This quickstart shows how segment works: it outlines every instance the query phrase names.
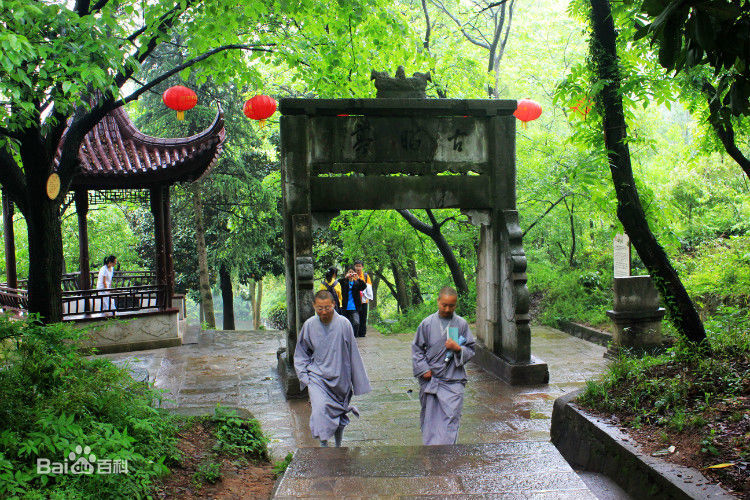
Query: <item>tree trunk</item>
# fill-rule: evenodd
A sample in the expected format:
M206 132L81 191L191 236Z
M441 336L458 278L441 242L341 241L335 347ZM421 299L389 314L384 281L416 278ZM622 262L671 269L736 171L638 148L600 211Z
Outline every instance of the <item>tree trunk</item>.
M438 223L431 210L427 209L426 212L432 224L431 226L421 221L408 210L397 210L400 215L415 229L430 237L436 245L449 268L457 291L459 295L468 295L468 287L464 274L454 253L441 231L442 223Z
M62 262L63 249L62 245L61 222L59 215L59 203L49 200L40 185L38 191L43 196L33 196L29 201L27 211L25 215L27 225L29 253L28 288L29 301L28 308L29 312L39 314L44 323L62 322L62 300L61 281L63 269ZM33 193L38 189L29 189Z
M606 83L598 97L598 103L602 111L605 145L607 149L610 169L618 201L617 215L641 259L651 274L655 284L662 296L671 318L678 330L690 340L697 342L706 338L705 330L694 305L664 251L649 228L637 191L633 175L626 135L626 125L622 101L616 44L616 32L608 0L590 0L593 32L591 54L596 67L598 80Z
M398 305L398 293L394 285L387 280L383 275L382 273L383 269L379 269L376 273L378 277L378 280L383 282L384 283L385 283L391 294L397 302Z
M567 200L565 202L566 207L569 212L569 220L571 236L571 244L568 262L569 267L573 268L576 267L575 257L576 245L576 236L574 214L574 198L573 198L569 207L568 207Z
M369 311L373 311L377 310L378 301L378 297L377 292L381 279L378 272L377 274L373 274L372 283L373 299L369 301Z
M196 222L196 236L198 256L199 274L199 285L201 300L203 305L204 317L209 329L215 329L216 326L207 259L207 252L205 240L205 228L203 218L203 212L200 185L196 183L192 186L195 218Z
M412 259L407 259L407 273L409 277L410 283L410 302L414 307L423 303L422 293L419 285L415 261Z
M399 311L404 312L409 306L409 295L407 285L407 279L406 274L396 259L391 258L391 268L394 278L394 285L396 289L396 298Z
M222 294L223 316L223 330L235 330L234 300L232 287L231 276L226 264L222 262L219 269L220 281L220 285Z
M251 304L251 313L253 317L253 323L255 319L255 307L256 299L255 295L256 283L254 279L250 279L248 283L250 300Z
M263 283L262 278L257 281L257 294L256 298L254 302L253 317L253 326L255 330L259 330L261 326L261 309L263 293Z

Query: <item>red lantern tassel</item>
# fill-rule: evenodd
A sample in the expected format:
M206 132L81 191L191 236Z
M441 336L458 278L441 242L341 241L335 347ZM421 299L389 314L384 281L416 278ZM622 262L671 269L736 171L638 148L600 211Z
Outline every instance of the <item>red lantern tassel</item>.
M184 112L185 111L177 111L177 120L184 120L185 115Z

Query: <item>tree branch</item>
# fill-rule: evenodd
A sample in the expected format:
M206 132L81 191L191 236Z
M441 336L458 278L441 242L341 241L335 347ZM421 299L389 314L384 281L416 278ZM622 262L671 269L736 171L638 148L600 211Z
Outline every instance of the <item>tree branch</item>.
M432 224L432 230L434 230L438 225L437 221L431 209L424 209L427 214L429 219Z
M8 149L8 145L0 146L0 183L3 187L3 191L7 193L10 198L18 207L22 214L27 214L27 206L25 194L27 189L23 172Z
M396 300L398 303L398 294L393 284L392 284L386 279L382 273L383 272L375 271L373 274L383 281L386 284L390 291L392 295Z
M513 12L515 0L511 0L508 10L508 15L506 28L505 35L501 44L500 49L496 56L497 59L495 65L497 65L503 57L505 48L508 40L509 34L511 28Z
M422 6L425 17L426 27L425 35L423 45L424 48L429 52L430 48L429 47L430 43L431 29L431 25L428 11L427 7L426 0L422 0Z
M89 14L90 0L77 0L74 9L77 14L81 17L83 17Z
M412 227L418 231L430 236L432 235L433 228L420 220L415 216L408 210L404 209L396 210Z
M701 86L701 90L705 97L709 107L709 121L730 157L739 165L748 177L750 177L750 160L740 151L735 142L735 132L729 119L722 121L720 112L721 108L718 96L714 87L710 84L708 80L704 79Z
M563 201L569 196L575 193L567 193L562 196L556 201L550 205L550 207L540 216L522 233L522 238L538 223L556 206Z
M155 32L145 44L137 47L138 53L134 57L140 64L150 55L159 43L159 35L167 33L170 28L172 28L175 22L196 0L186 0L184 4L180 2L160 17L154 27ZM134 73L137 69L135 65L130 65L130 69L125 69L115 77L115 84L120 89ZM127 40L135 45L136 40L150 27L146 25L129 36ZM142 46L146 48L141 51Z
M498 6L505 4L508 0L502 0L498 2L494 2L489 4L480 10L479 13L480 13Z
M464 26L442 3L438 3L434 0L432 0L432 3L441 10L453 20L459 28L462 33L467 40L473 44L484 48L489 50L490 47L488 43L477 40L470 35L469 35Z
M191 59L162 74L144 85L126 97L114 102L112 109L121 106L138 98L138 97L177 73L220 52L238 49L273 53L273 51L264 47L273 46L273 44L267 44L260 46L237 44L232 44L215 48L201 55Z

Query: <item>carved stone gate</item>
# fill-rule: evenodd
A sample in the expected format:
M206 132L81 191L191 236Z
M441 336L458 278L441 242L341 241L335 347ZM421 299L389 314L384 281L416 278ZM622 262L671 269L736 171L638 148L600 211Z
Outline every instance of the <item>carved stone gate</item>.
M280 108L287 310L288 314L287 346L278 353L279 369L288 396L300 393L292 362L297 336L303 322L314 314L312 303L315 287L313 276L312 230L315 225L325 225L342 210L461 208L481 230L477 275L477 314L476 335L483 345L475 359L482 366L512 384L536 384L548 382L548 366L530 353L529 296L526 284L526 262L516 208L515 119L516 100L469 100L380 97L373 99L281 99Z

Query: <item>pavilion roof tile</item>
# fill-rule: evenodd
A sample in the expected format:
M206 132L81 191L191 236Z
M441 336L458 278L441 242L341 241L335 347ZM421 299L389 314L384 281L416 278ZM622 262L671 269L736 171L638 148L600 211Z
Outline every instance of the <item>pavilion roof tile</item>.
M159 184L168 184L198 180L207 173L219 157L226 134L223 113L221 108L210 127L199 133L185 138L160 138L146 135L137 129L124 109L118 108L105 116L85 137L79 149L80 171L73 179L71 188L100 189L144 188ZM55 162L59 161L60 149Z

